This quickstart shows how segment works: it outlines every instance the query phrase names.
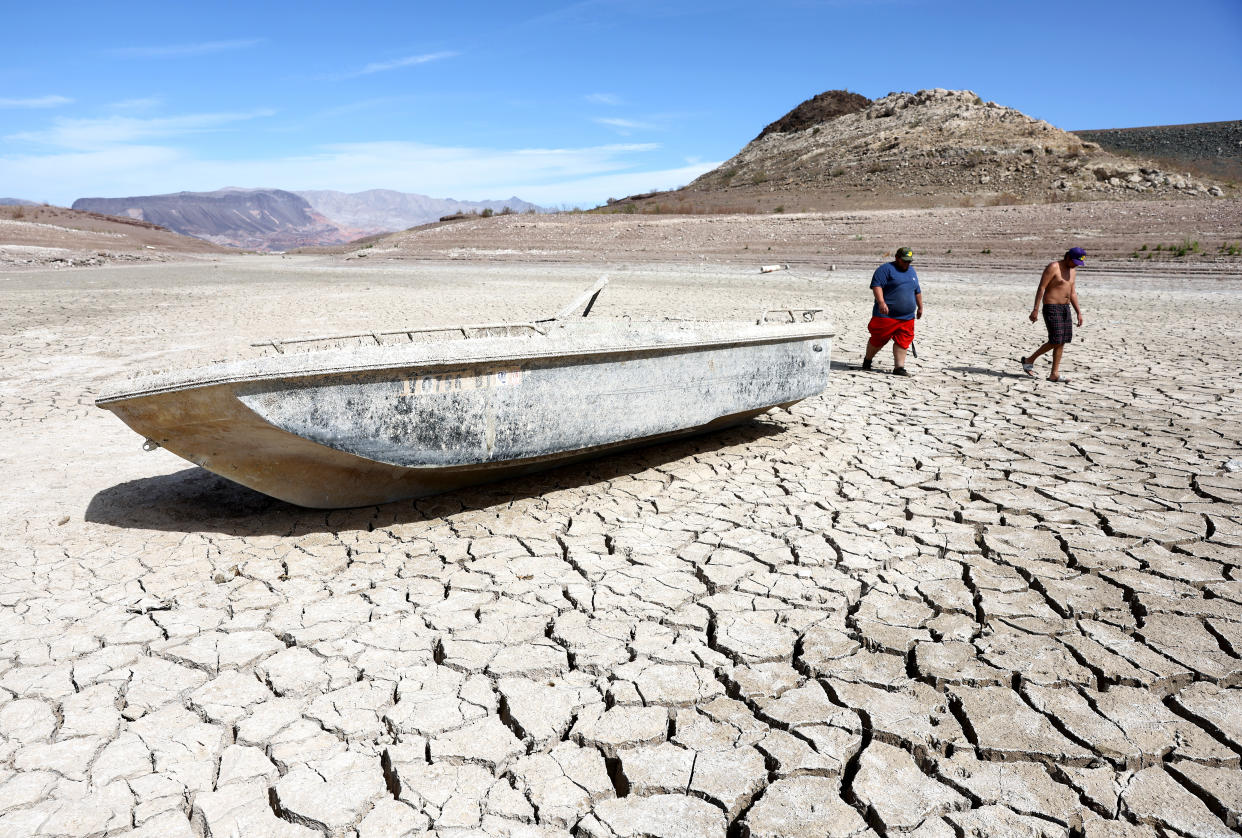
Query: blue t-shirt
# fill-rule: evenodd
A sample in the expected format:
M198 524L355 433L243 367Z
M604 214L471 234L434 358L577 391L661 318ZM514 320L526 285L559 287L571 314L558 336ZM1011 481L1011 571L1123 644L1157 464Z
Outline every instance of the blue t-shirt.
M887 315L881 314L877 300L873 307L873 316L902 320L914 319L917 311L917 303L915 295L921 293L918 277L912 265L904 271L900 270L893 261L882 265L876 269L870 284L871 288L880 287L889 310Z

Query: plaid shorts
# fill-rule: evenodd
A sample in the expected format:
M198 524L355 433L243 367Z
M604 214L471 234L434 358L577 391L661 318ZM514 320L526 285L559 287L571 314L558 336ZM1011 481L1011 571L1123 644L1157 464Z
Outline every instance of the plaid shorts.
M1048 342L1052 344L1066 344L1072 342L1072 309L1070 303L1060 304L1043 304L1042 312L1048 331Z

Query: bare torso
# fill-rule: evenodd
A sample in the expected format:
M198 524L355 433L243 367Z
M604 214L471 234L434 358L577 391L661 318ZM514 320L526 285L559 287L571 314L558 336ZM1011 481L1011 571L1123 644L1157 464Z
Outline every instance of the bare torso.
M1045 269L1041 281L1044 287L1043 304L1061 304L1070 303L1073 294L1076 271L1072 265L1067 267L1062 260L1050 263Z

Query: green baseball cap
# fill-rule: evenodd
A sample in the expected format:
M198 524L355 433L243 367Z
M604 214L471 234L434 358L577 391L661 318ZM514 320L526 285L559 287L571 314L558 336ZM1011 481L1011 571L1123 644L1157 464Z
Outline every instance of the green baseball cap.
M912 249L908 247L902 247L897 249L895 258L899 260L911 263L914 261L914 255Z

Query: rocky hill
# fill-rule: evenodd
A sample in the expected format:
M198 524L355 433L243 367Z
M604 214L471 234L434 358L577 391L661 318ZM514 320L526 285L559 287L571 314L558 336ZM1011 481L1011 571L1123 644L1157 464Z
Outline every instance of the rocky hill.
M872 101L861 95L847 91L835 90L822 93L803 102L780 119L769 124L755 139L757 140L774 133L786 134L799 132L844 115L861 111L870 105Z
M622 199L600 210L608 212L782 212L847 209L993 205L1112 199L1209 197L1235 193L1237 189L1147 160L1115 154L1047 123L965 91L935 89L909 93L893 93L860 107L843 91L832 91L800 105L726 162L682 189ZM836 111L828 107L816 118L816 99L838 103Z
M1106 151L1152 159L1170 167L1180 167L1203 176L1242 184L1242 120L1176 125L1078 131L1073 132L1085 140L1098 144Z
M507 209L516 213L547 211L515 196L506 200L466 201L433 198L425 195L380 189L374 189L356 193L350 193L328 190L302 190L295 193L305 199L315 211L339 224L371 234L397 231L435 221L446 215L480 213L488 209L497 214Z
M121 198L82 198L73 203L72 208L147 221L183 234L226 246L268 251L279 251L311 244L345 243L362 235L359 231L342 227L317 213L303 197L285 190L228 188L206 193L184 192L162 195Z

